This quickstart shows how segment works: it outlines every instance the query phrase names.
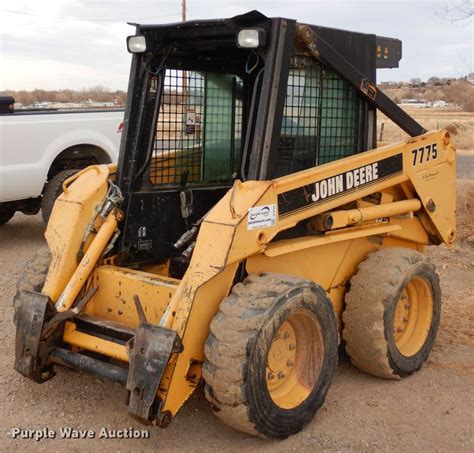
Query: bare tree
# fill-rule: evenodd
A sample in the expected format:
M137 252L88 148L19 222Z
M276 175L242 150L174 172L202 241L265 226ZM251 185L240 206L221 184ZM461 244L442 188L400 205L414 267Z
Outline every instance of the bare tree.
M462 21L470 18L474 16L474 5L472 0L449 0L447 3L443 4L442 12L440 14L442 18L449 21L454 22Z
M437 86L441 85L441 80L440 78L436 76L431 76L427 81L428 85Z

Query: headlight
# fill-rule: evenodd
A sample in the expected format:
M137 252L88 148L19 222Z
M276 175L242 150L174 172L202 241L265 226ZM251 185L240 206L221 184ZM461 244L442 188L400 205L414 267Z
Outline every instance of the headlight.
M147 49L146 41L145 36L141 35L137 35L135 36L131 36L127 37L127 47L129 52L132 53L144 53Z
M237 43L238 47L245 48L257 48L265 44L265 30L258 28L252 29L242 29L238 32L237 39Z

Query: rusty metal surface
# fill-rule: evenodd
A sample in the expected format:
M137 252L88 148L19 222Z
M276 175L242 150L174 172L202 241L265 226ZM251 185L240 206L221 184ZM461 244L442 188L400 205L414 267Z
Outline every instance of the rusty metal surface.
M128 411L130 415L143 423L149 424L156 415L154 404L157 391L162 375L172 353L181 351L182 347L181 341L175 331L146 323L141 323L136 332L134 339L130 341L130 367L126 386L130 393L130 398Z
M74 322L78 331L88 333L94 335L100 334L98 335L109 337L106 339L115 340L123 344L134 336L134 330L123 324L94 316L84 315L79 315L72 320Z
M43 326L44 322L50 318L55 311L54 305L48 296L30 291L25 292L29 295L20 308L16 328L15 360L14 367L16 371L36 382L42 382L53 376L52 369L46 365L48 350L47 342L41 341Z
M50 361L56 364L94 375L122 385L125 385L127 381L128 370L124 368L97 360L85 355L76 353L62 348L56 348L51 354Z
M61 312L57 313L46 323L45 323L41 337L44 339L48 338L51 335L61 322L74 317L79 313L80 313L87 303L93 296L97 290L96 286L95 288L90 289L76 304L73 308L66 311Z

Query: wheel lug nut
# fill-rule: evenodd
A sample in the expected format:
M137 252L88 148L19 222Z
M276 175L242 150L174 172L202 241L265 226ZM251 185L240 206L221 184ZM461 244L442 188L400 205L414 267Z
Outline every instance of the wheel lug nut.
M403 322L406 323L408 323L408 318L403 318Z
M397 329L397 333L401 333L403 330L404 329L398 328Z
M278 379L283 379L285 376L283 372L279 372L278 375Z
M410 307L410 304L405 304L404 308L407 309L411 308Z
M270 372L270 374L269 372L267 377L269 381L270 380L274 379L274 377L275 377L273 373Z
M286 332L284 334L284 338L286 339L290 337L288 336L290 336L288 332Z
M293 350L297 348L296 347L294 344L290 344L289 346L289 350Z
M287 362L287 366L290 367L294 366L293 365L293 361L289 359Z

